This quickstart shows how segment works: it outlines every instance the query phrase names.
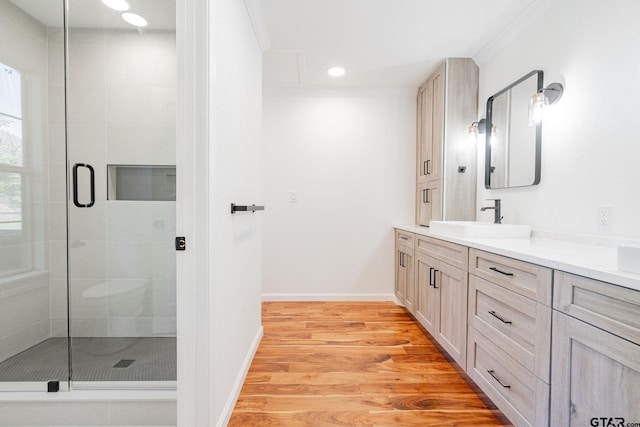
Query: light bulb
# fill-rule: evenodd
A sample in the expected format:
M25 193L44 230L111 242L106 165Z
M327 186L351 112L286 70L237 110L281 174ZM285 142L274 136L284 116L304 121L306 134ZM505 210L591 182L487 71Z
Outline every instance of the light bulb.
M535 126L539 125L542 121L543 115L543 108L545 101L545 96L543 92L536 92L532 97L529 106L529 126Z
M328 69L327 72L330 76L335 77L339 77L344 75L346 71L343 67L336 66Z

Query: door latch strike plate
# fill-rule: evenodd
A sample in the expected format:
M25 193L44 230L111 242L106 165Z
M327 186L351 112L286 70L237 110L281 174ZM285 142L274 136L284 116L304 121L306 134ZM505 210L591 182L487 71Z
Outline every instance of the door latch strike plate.
M182 236L175 238L175 247L176 251L182 251L186 250L186 238Z

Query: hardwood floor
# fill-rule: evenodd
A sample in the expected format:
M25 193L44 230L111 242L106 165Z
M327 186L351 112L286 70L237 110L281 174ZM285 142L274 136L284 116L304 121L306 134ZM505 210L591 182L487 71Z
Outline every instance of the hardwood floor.
M459 367L450 361L405 309L390 302L264 302L263 307L264 335L256 354L230 421L229 426L390 426L501 426L510 425L504 416L477 390L472 389Z

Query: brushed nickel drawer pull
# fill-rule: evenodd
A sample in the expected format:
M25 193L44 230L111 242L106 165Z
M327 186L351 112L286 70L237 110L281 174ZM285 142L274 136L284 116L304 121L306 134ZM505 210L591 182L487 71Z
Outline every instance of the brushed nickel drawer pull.
M500 270L495 267L490 267L489 269L496 272L500 273L507 276L512 276L515 274L506 272Z
M505 319L498 315L497 315L495 311L491 310L492 311L488 311L489 314L498 319L502 322L506 324L513 324L511 323L513 322L504 320Z
M410 239L406 236L400 236L400 240L401 239L406 241Z
M502 387L506 388L510 388L510 385L508 385L504 383L498 378L496 376L494 373L494 370L487 370L487 371Z

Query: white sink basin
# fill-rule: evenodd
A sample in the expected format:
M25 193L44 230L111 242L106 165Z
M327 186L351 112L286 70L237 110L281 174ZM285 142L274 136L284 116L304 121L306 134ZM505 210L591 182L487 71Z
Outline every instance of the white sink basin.
M618 247L617 253L618 269L624 271L640 274L640 245L622 245Z
M468 238L529 238L531 230L530 225L497 224L484 222L464 221L430 221L429 226L432 233L453 237Z

